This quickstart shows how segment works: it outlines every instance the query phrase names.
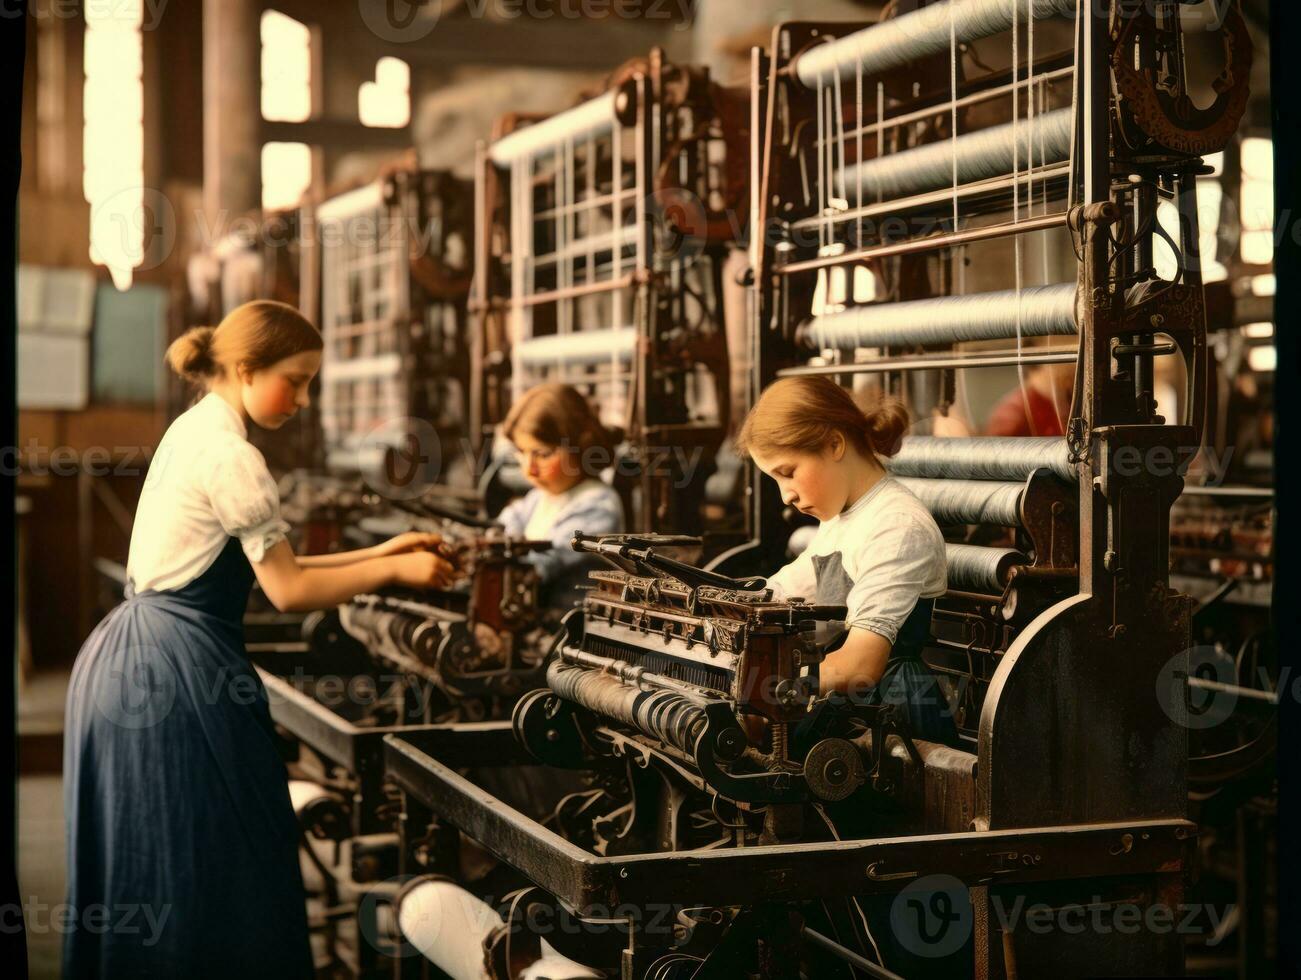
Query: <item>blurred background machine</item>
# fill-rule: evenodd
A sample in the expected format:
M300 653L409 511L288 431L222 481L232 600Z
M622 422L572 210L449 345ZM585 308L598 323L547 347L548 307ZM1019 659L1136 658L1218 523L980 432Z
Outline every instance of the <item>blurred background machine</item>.
M659 48L617 70L594 98L550 117L505 116L478 158L475 312L476 366L471 429L476 444L489 444L515 397L540 381L573 384L599 404L603 423L625 434L617 459L610 461L632 527L691 533L701 531L705 488L728 427L729 373L722 267L729 245L741 238L747 177L745 92L717 85L704 67L671 63Z

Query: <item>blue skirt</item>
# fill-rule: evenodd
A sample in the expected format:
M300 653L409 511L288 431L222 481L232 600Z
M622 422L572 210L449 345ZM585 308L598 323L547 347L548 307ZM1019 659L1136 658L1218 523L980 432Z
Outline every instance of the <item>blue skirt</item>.
M66 704L64 778L68 857L68 899L73 915L64 942L64 977L305 978L314 975L297 847L300 836L289 798L286 768L278 753L265 689L244 650L241 617L253 575L234 538L208 572L179 591L136 594L114 609L85 642L74 666Z

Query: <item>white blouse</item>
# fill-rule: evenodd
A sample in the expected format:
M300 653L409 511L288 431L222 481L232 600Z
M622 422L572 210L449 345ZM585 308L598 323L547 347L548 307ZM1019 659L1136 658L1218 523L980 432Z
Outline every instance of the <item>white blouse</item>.
M231 536L238 538L249 561L260 562L271 547L285 538L289 527L281 518L278 490L261 453L247 441L247 430L241 417L219 394L209 393L172 423L159 444L150 465L136 511L126 573L136 592L177 590L198 578L212 565Z
M899 630L920 598L938 598L946 592L947 576L944 539L933 517L917 497L888 474L844 512L820 524L810 544L797 558L766 580L777 598L800 596L821 602L847 605L846 625L874 631L894 644Z

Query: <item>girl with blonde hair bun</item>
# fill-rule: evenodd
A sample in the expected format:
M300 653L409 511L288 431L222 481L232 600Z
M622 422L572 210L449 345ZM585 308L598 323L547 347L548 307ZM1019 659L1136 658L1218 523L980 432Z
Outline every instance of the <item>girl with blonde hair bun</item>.
M886 470L881 460L897 453L908 424L908 413L900 401L881 397L865 412L846 390L825 377L803 376L781 379L766 389L743 423L736 441L739 452L749 455L759 469L778 483L783 503L819 520L817 532L801 555L770 577L767 583L778 597L801 596L820 603L847 606L845 624L823 638L829 652L820 666L820 690L868 703L901 703L905 708L914 736L955 745L957 734L949 704L920 655L928 640L934 599L945 593L947 582L944 539L927 508Z
M76 658L66 702L64 782L69 905L78 912L96 907L149 909L151 927L134 930L69 929L64 940L64 976L250 977L311 978L313 970L298 852L299 832L263 686L244 649L242 619L254 579L282 612L324 609L384 586L436 587L449 581L452 566L436 553L437 535L408 534L363 551L312 557L296 557L287 540L275 484L260 453L247 440L249 425L277 429L308 403L308 386L321 364L322 339L316 328L286 304L258 300L236 308L215 328L192 328L170 345L165 358L175 372L205 389L202 397L170 425L153 456L132 528L126 598L95 628Z

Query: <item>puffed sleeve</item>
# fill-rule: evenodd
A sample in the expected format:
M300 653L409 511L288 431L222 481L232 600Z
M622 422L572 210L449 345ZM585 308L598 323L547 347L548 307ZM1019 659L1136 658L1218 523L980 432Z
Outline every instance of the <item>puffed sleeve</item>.
M912 515L899 515L898 519L883 521L878 530L860 540L852 575L854 583L846 600L848 626L871 630L894 643L901 627L922 595L935 584L937 574L944 564L944 543L937 527L929 525Z
M792 561L767 578L766 582L768 587L773 590L773 599L780 601L801 597L813 602L817 589L816 570L812 560L813 549L822 530L820 526L818 532L803 552Z
M207 455L206 488L211 505L225 532L239 539L245 554L252 563L260 562L274 545L285 539L290 526L281 519L279 492L261 453L245 440L236 436L222 434Z

